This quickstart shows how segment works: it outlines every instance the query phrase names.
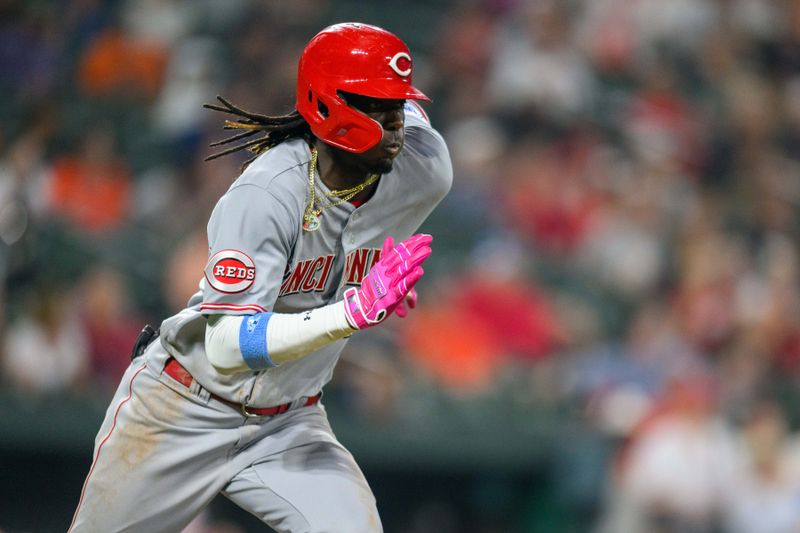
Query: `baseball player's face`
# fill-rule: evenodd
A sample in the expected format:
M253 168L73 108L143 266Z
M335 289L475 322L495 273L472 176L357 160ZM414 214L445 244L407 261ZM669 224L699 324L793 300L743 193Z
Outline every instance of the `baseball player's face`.
M404 109L405 100L399 99L379 99L366 97L358 95L348 94L346 98L347 104L365 114L380 124L383 129L383 135L378 144L358 156L368 172L372 172L384 174L392 170L393 161L403 148L404 140L404 122L405 118Z

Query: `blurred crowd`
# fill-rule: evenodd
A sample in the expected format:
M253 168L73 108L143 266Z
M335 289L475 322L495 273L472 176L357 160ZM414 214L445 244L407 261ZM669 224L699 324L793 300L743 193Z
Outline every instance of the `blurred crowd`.
M327 396L368 425L402 418L401 399L412 393L442 399L454 409L498 398L521 424L543 412L580 426L609 447L594 461L565 461L557 477L588 479L562 502L599 532L787 532L800 530L800 260L798 253L800 177L800 2L792 0L452 0L381 9L369 20L401 35L413 49L416 85L434 99L425 109L449 143L456 177L451 193L423 228L434 235L434 253L420 288L420 305L409 317L350 342ZM236 176L245 155L205 162L209 143L222 137L222 118L200 107L220 93L245 109L271 114L292 109L296 61L308 38L359 2L224 0L28 1L0 0L0 358L4 385L30 397L67 394L111 394L129 359L130 345L144 322L156 323L181 308L197 286L206 258L205 225L212 206ZM425 25L412 18L415 5L431 15Z

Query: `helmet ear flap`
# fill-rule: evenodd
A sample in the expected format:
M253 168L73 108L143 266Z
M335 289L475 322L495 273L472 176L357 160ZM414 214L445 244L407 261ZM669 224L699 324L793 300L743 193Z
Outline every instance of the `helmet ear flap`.
M327 143L344 150L356 153L364 152L379 142L383 134L383 128L377 121L363 113L351 107L333 90L333 97L314 92L314 97L310 103L311 109L310 124L314 133Z

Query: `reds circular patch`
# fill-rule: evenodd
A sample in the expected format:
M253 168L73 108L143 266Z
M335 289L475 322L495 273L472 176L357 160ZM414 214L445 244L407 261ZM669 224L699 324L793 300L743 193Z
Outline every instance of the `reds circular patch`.
M237 250L222 250L213 255L207 264L204 272L206 280L215 290L225 293L239 293L249 288L255 281L255 264L249 256Z

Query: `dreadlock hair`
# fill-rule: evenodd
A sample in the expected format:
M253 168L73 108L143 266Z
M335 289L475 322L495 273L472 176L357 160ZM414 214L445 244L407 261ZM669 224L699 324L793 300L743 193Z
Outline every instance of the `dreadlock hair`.
M245 130L225 139L211 143L211 147L219 146L242 140L257 134L262 133L261 137L245 141L205 158L208 161L245 149L255 154L241 166L242 171L263 152L289 139L296 138L304 138L307 142L311 143L314 137L308 124L302 116L295 110L288 114L277 116L268 116L249 112L232 104L224 98L218 95L217 100L223 105L209 104L203 104L204 108L240 117L236 120L225 120L224 130Z

